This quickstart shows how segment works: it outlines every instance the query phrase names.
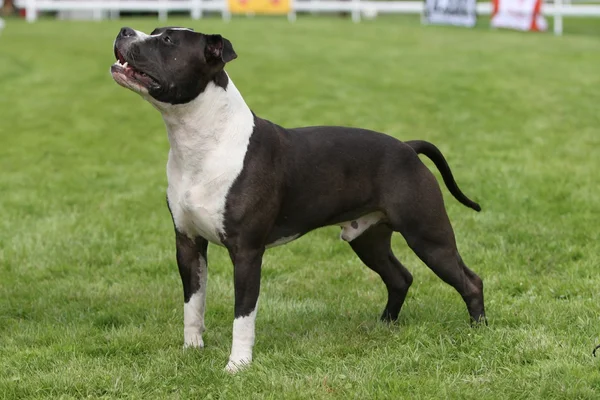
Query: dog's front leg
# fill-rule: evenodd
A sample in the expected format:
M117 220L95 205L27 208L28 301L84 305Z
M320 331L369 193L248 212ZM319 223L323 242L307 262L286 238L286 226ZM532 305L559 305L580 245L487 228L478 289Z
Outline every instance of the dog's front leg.
M230 254L234 267L235 307L235 318L233 324L233 336L231 352L228 363L226 367L226 371L234 373L238 371L243 367L251 363L252 359L252 352L255 339L255 323L260 284L262 257L265 249L264 248L255 249L243 248L237 247L234 251L230 250Z
M207 251L208 241L201 237L197 237L193 240L176 230L176 257L179 270L183 285L184 297L184 347L195 347L200 348L204 347L202 334L205 329L204 319L207 281Z

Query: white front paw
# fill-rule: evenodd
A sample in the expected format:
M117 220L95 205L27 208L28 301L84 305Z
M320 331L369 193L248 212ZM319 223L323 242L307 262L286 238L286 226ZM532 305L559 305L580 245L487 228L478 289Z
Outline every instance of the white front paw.
M225 371L229 373L234 374L249 366L250 365L252 361L252 357L250 356L248 357L242 357L244 358L234 360L230 358L229 362L228 363L225 368Z
M184 348L203 348L204 346L203 340L202 338L202 334L198 332L184 332Z

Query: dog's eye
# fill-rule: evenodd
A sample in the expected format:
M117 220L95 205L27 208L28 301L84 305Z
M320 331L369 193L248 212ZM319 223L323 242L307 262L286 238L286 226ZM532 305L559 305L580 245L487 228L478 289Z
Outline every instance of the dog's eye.
M173 43L170 37L165 35L164 37L163 35L163 40L167 43L171 44Z

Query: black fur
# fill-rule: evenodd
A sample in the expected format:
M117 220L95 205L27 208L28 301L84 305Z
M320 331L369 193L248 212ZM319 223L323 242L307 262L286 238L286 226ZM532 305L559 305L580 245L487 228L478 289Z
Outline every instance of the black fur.
M324 126L287 129L255 116L255 126L246 155L242 172L230 190L226 203L224 243L235 261L235 254L262 254L266 246L284 237L300 236L320 227L354 220L368 213L381 210L387 218L349 243L364 263L380 275L388 290L388 302L382 316L383 320L396 320L413 277L392 254L389 240L393 231L400 232L417 255L443 280L454 287L462 295L473 321L485 321L482 281L463 262L457 250L453 231L445 210L439 186L434 177L418 157L417 153L422 153L432 158L454 196L465 205L478 210L480 206L466 197L459 189L441 152L429 142L417 141L404 143L388 135L362 129ZM254 308L259 290L260 264L256 256L240 270L234 260L236 291L236 316L248 315ZM247 287L257 285L251 293Z

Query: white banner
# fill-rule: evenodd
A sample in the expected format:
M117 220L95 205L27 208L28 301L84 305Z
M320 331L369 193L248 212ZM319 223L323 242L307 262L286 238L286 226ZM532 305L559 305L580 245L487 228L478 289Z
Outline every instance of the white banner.
M476 23L476 0L425 0L425 5L423 19L424 23L434 24L453 25L469 27L473 27Z
M527 31L545 31L547 28L547 23L544 17L541 13L542 0L493 0L493 9L491 22L491 26L497 28L506 28Z

